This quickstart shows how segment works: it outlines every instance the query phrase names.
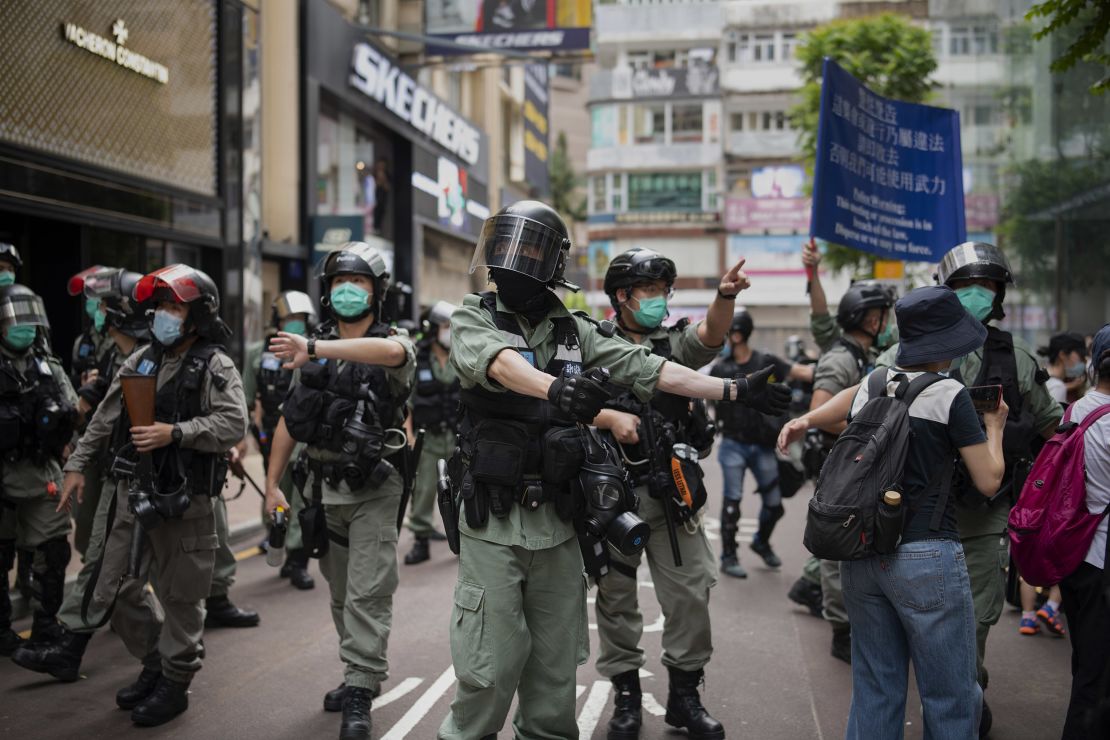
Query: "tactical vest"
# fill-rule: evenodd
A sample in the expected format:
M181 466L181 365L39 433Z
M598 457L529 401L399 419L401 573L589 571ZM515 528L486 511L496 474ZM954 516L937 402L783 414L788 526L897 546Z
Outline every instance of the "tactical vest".
M81 374L98 366L97 350L98 344L91 330L86 329L80 336L73 351L71 377L75 385L80 385Z
M743 443L771 447L776 444L778 433L787 418L767 416L744 404L738 403L721 403L716 406L716 420L725 436ZM736 361L730 357L720 363L721 377L738 378L743 376ZM762 369L767 363L767 358L761 352L753 350L748 366Z
M19 372L14 359L0 352L0 459L7 462L26 460L41 464L51 458L58 459L72 435L77 411L67 399L55 378L50 363L51 357L36 344L27 353L25 371Z
M294 371L284 369L282 360L272 352L262 350L259 366L256 372L256 385L262 410L262 428L271 435L282 415L280 407L292 386ZM247 399L249 404L253 404L254 399Z
M402 418L396 398L391 390L385 370L380 366L345 361L341 367L334 361L322 359L302 365L300 382L294 385L283 405L282 412L289 433L295 440L340 454L343 461L356 464L367 476L380 462L386 428L396 426ZM364 336L382 338L392 334L387 326L375 323ZM334 337L334 333L325 331L320 337Z
M417 355L416 378L415 392L412 401L413 424L415 428L421 428L431 431L456 430L458 425L460 394L460 384L457 378L450 384L444 383L435 377L432 364L434 361L430 347L423 347Z
M220 391L227 386L227 379L210 372L209 363L216 352L227 352L221 345L198 339L187 351L177 372L155 392L155 421L173 424L206 415L202 403L203 383L206 375ZM176 490L185 478L189 495L216 496L221 492L227 470L226 457L221 453L204 452L172 444L151 452L156 489L160 491ZM114 428L112 449L115 454L130 458L137 456L129 446L131 422L128 410L121 394L121 411ZM157 377L166 349L153 342L143 352L136 366L136 373Z

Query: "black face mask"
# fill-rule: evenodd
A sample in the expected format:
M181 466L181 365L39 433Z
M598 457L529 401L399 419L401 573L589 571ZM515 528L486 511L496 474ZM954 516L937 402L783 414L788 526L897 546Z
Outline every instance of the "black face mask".
M491 275L498 288L498 294L504 304L515 312L523 315L533 323L544 317L550 304L550 299L553 295L544 283L538 280L514 271L501 268L490 268Z

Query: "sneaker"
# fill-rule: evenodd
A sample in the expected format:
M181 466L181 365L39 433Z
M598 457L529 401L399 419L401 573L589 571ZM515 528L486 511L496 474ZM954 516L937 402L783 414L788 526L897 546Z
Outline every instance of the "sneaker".
M1020 635L1036 635L1040 630L1040 626L1035 618L1025 618L1023 617L1020 622L1019 631Z
M782 564L782 560L778 557L769 544L765 543L755 538L750 545L751 550L760 556L763 560L766 566L770 568L780 568Z
M727 575L735 578L746 579L748 574L739 562L738 558L734 555L723 555L721 559L721 571Z
M1037 617L1044 626L1049 635L1061 638L1065 636L1066 632L1058 612L1047 604L1036 612Z

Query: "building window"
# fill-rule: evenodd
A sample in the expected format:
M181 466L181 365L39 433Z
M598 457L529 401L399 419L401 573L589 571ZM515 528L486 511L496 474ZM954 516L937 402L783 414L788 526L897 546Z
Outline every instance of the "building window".
M634 143L639 144L663 143L665 135L665 106L661 104L654 105L637 105L633 107L634 125Z
M762 130L767 131L771 130L774 116L773 112L765 111L762 114Z
M787 126L787 121L786 116L784 111L777 111L775 114L775 130L784 130Z
M775 58L775 51L774 36L770 34L758 34L753 37L751 47L752 61L757 62L773 62Z
M702 207L702 172L663 173L629 173L628 178L628 211L676 210L700 211Z
M989 126L994 124L994 114L995 110L993 106L989 104L978 104L973 107L971 119L974 126Z
M743 131L745 127L744 123L745 113L732 113L730 116L730 129L736 132Z
M675 104L673 108L672 127L672 143L700 143L703 139L703 106L699 103L692 105L681 105Z
M643 69L647 69L653 66L653 58L651 52L637 52L633 53L629 53L627 58L629 66L634 70Z
M794 55L794 51L797 45L796 33L782 33L781 58L782 62L792 59Z
M562 63L554 64L554 74L559 77L581 81L581 68L579 64Z
M591 209L593 213L603 213L607 211L606 194L606 177L602 175L592 177L591 182L592 186Z
M949 33L949 53L954 56L980 55L996 54L998 45L997 30L989 25L976 25L972 26L952 26Z
M622 212L624 209L623 196L623 183L624 175L621 173L612 174L612 210L615 212Z

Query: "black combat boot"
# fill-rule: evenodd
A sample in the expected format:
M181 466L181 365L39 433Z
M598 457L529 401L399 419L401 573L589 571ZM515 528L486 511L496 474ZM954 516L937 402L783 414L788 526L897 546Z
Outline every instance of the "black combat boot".
M369 689L357 687L348 687L342 710L342 718L340 732L340 740L369 740L371 728L371 707L372 695Z
M16 553L14 540L2 540L0 544L0 656L7 657L11 656L17 648L23 644L24 640L18 634L11 630L12 605L9 594L9 572L15 564Z
M230 627L241 628L257 626L260 622L260 618L257 612L236 607L226 595L210 596L206 601L206 608L205 627Z
M407 566L421 563L430 559L430 554L429 541L427 537L417 537L410 552L405 555L404 562Z
M849 625L837 625L833 627L833 634L830 652L832 656L847 663L851 664L852 660L851 649L851 630Z
M703 670L688 672L668 667L669 681L669 689L665 720L668 725L686 729L689 738L693 740L723 740L725 733L722 725L710 716L701 702L698 689L704 675Z
M344 701L348 692L348 686L343 681L339 686L325 694L323 705L326 712L338 712L342 710Z
M613 715L608 724L607 740L638 740L642 721L641 707L642 696L638 670L634 669L617 675L611 678L615 693Z
M151 694L131 711L131 719L135 724L143 726L158 726L169 721L188 709L188 682L177 682L161 676Z
M988 738L993 724L993 715L984 697L981 710L981 718L978 733L980 739Z
M118 707L125 710L132 710L153 693L162 675L160 667L155 668L144 666L137 680L130 685L119 690L116 697Z
M73 682L79 678L79 668L88 643L92 635L88 633L73 633L62 626L60 639L50 644L36 646L28 645L18 648L12 655L13 662L26 669L41 673L46 673L64 682Z
M31 633L25 644L28 647L36 648L49 646L61 640L63 628L57 620L55 615L37 610L33 613Z
M282 574L290 579L291 585L300 590L310 590L314 588L315 584L314 578L307 572L308 556L305 550L297 549L288 552L285 565ZM288 574L284 572L288 567Z
M813 616L820 618L823 613L822 589L819 582L815 583L804 578L800 578L792 585L787 597L792 601L807 608Z

